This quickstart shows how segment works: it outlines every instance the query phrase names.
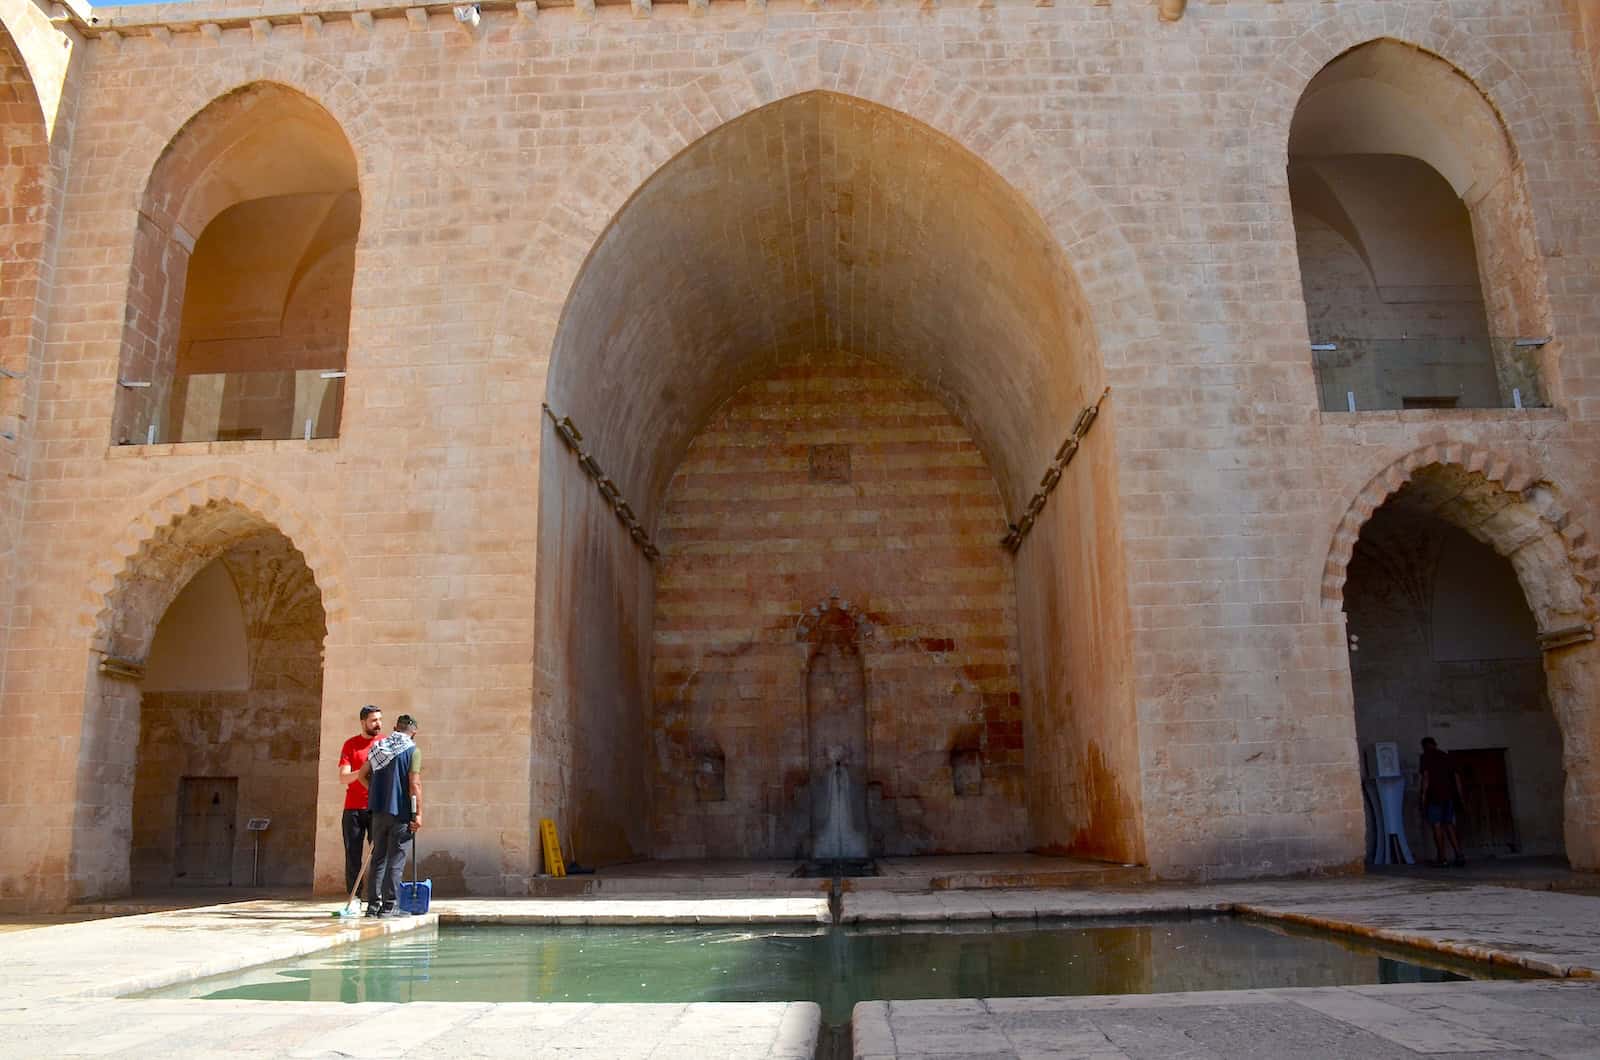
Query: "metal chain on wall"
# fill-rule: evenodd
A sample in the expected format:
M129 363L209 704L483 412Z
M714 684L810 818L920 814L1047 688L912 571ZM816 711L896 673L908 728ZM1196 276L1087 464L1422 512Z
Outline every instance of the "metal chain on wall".
M592 479L605 502L611 506L614 513L647 559L653 563L661 554L637 519L630 505L620 494L615 484L604 472L593 456L581 448L582 435L570 417L558 417L548 404L541 403L542 410L551 421L558 435L569 450L576 455L580 468Z
M1039 488L1031 498L1022 516L1016 524L1008 524L1008 531L1001 541L1001 546L1013 553L1017 552L1060 480L1064 471L1074 458L1082 441L1099 415L1100 406L1110 392L1108 385L1094 403L1080 411L1067 438L1058 449L1054 459L1041 480Z

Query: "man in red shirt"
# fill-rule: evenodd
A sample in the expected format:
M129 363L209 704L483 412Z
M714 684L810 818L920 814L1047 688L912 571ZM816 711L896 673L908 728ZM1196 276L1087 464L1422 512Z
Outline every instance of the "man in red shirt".
M342 819L342 831L345 853L345 893L353 892L363 858L363 845L370 840L371 814L368 808L369 795L367 786L357 777L372 747L382 735L382 717L380 708L366 704L360 711L361 733L346 740L342 747L338 765L338 777L347 786Z

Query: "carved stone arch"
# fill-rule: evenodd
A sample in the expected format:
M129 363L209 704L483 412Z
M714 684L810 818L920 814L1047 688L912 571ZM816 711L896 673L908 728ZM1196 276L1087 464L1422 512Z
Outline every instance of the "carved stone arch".
M315 528L303 505L284 500L279 490L237 474L211 474L174 489L168 484L135 502L135 514L115 524L125 527L96 566L89 588L90 604L79 614L78 625L96 652L142 660L161 615L194 573L225 549L229 537L270 527L280 532L300 551L321 593L330 642L336 638L347 610L342 560L325 543L331 536ZM137 629L123 625L128 611L137 610ZM143 596L144 607L130 609L131 597Z
M928 66L905 56L854 43L806 38L781 51L759 52L730 62L667 94L591 152L581 180L569 181L539 219L512 268L508 291L496 324L496 354L544 357L552 350L564 306L601 234L637 191L661 166L713 130L762 106L811 91L828 91L875 103L927 125L984 161L1038 212L1078 274L1086 300L1094 309L1093 327L1109 364L1155 332L1154 302L1137 256L1093 188L1075 170L1045 156L1032 129L965 85L955 85Z
M97 565L78 624L88 641L88 673L78 747L68 879L69 901L127 894L131 885L135 824L132 811L142 735L142 689L136 682L165 612L194 575L233 548L274 531L299 553L322 605L323 646L336 635L345 606L338 561L300 505L286 501L277 490L242 476L214 474L175 489L154 490L134 502L140 506Z
M1438 518L1457 526L1509 559L1538 628L1550 705L1561 732L1565 785L1563 811L1566 854L1576 868L1600 867L1600 721L1593 707L1600 684L1600 644L1593 640L1596 606L1594 591L1600 571L1600 559L1582 523L1560 500L1559 492L1530 462L1472 444L1441 442L1410 452L1379 472L1357 493L1337 525L1324 567L1320 596L1325 609L1342 610L1347 568L1364 523L1393 495L1412 483Z
M1435 466L1464 472L1470 485L1450 501L1456 507L1440 514L1512 561L1543 633L1595 619L1594 589L1600 570L1600 558L1582 525L1538 471L1512 457L1470 444L1445 442L1422 447L1398 459L1370 479L1351 502L1336 527L1323 570L1320 595L1324 608L1341 609L1348 564L1363 526L1377 508L1424 469Z
M1451 65L1477 89L1498 114L1515 155L1553 139L1553 131L1540 113L1536 95L1510 64L1501 58L1477 35L1473 35L1427 0L1402 0L1392 3L1333 13L1316 23L1285 48L1262 77L1250 116L1251 162L1256 178L1274 187L1287 188L1286 166L1291 122L1297 106L1311 80L1334 59L1363 44L1389 39L1416 47Z

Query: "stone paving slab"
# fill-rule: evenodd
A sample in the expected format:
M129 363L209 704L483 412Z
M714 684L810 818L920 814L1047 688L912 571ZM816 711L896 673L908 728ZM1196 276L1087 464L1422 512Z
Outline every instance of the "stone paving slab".
M924 922L1000 918L1087 917L1233 911L1302 923L1474 959L1501 962L1557 976L1600 976L1600 897L1484 885L1464 885L1399 878L1347 878L1330 880L1151 887L1124 891L1059 889L1024 892L851 893L843 896L841 920L846 923Z
M473 1060L542 1056L592 1060L759 1060L811 1060L816 1050L821 1010L813 1003L578 1004L368 1003L227 1001L87 1000L36 1003L23 1008L0 1008L0 1050L8 1057L128 1057L245 1058L404 1057Z
M1322 1060L1393 1060L1420 1056L1571 1058L1600 1056L1600 982L1589 980L1540 980L1093 997L934 1001L868 1002L856 1005L851 1022L855 1060L903 1060L959 1057L1022 1060L1047 1057L1089 1060Z

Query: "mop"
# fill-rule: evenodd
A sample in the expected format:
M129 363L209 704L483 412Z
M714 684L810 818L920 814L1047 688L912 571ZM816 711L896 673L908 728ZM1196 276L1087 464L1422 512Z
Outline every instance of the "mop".
M363 915L363 902L358 897L370 865L372 854L372 845L367 843L361 866L347 904L329 915L338 918L357 918Z

